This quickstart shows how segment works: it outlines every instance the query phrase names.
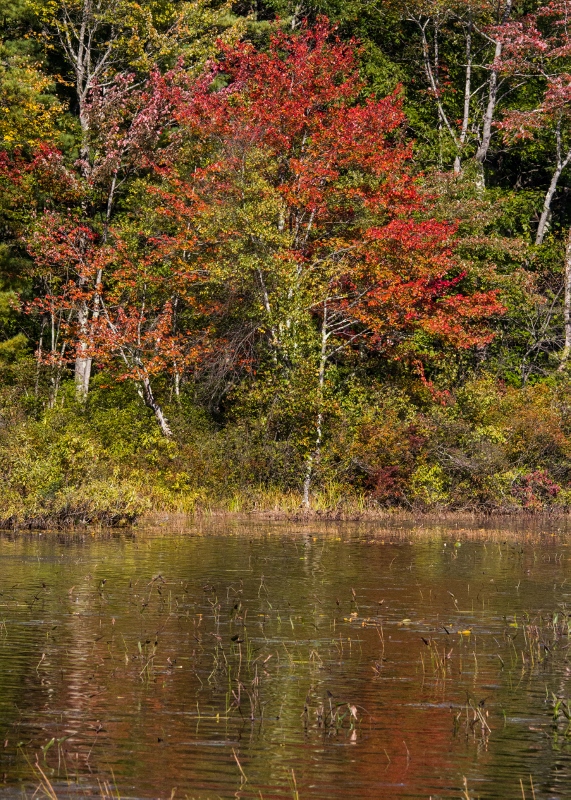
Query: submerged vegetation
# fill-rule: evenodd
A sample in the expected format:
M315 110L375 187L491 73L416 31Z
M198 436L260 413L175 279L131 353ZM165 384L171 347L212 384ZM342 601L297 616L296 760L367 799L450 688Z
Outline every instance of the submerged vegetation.
M394 508L414 510L524 511L567 510L571 505L571 223L567 200L571 168L571 40L564 24L570 3L384 2L374 8L361 0L236 2L161 0L140 4L126 0L1 1L0 250L0 525L36 527L88 523L124 524L149 511L251 510L356 514Z

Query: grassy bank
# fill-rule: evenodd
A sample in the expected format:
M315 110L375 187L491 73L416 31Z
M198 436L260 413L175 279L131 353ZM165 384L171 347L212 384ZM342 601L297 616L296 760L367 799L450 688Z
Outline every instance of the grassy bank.
M0 524L4 527L61 527L90 524L124 525L151 513L209 514L214 513L266 513L276 515L355 519L378 517L400 511L425 514L459 513L492 514L566 513L571 506L571 391L563 381L512 390L489 379L465 385L446 404L384 386L375 393L349 394L328 418L322 447L313 469L309 509L302 506L302 491L308 448L298 429L266 414L237 413L221 422L189 397L165 404L175 434L166 440L135 393L125 386L100 385L91 392L86 405L75 402L72 385L64 387L52 409L17 385L4 387L0 397Z

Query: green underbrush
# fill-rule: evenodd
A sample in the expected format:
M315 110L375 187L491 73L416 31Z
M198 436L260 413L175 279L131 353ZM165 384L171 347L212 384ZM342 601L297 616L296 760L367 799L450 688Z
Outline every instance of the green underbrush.
M147 513L263 512L292 515L309 512L302 508L302 486L308 449L297 410L286 407L296 417L288 422L263 408L236 403L232 415L221 421L184 393L176 402L165 395L164 404L175 435L166 440L135 392L127 385L109 386L99 375L85 405L75 402L72 381L64 385L51 408L23 382L6 382L0 396L0 523L2 527L60 527L91 524L124 525ZM516 390L484 376L437 400L415 387L346 385L330 405L322 448L314 469L309 513L327 516L356 517L401 509L421 513L462 511L492 513L566 512L571 506L571 392L566 377Z

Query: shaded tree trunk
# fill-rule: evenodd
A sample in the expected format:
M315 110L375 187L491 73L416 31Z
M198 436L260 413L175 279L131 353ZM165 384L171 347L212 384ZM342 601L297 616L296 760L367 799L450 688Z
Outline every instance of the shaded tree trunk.
M565 341L559 370L562 371L568 362L571 351L571 227L568 233L565 255L564 274L564 323Z

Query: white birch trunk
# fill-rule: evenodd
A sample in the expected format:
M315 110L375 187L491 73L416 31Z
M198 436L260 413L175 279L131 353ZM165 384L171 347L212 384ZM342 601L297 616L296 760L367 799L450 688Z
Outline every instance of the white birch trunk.
M86 401L89 390L92 363L92 359L87 354L87 346L83 340L79 345L75 363L75 375L76 397L81 403ZM80 81L83 81L82 50L80 50L78 57L78 95L80 110L79 116L82 133L82 141L80 147L80 156L83 163L81 170L83 177L87 180L89 171L88 165L89 161L89 146L88 141L89 127L84 106L86 98L84 92L80 88ZM83 302L77 312L80 335L86 340L89 323L89 311L88 304ZM78 281L79 288L84 288L86 281L81 276Z
M571 160L571 148L566 154L564 158L562 158L560 143L560 135L558 130L557 164L552 176L550 184L545 196L541 215L536 233L535 244L540 245L542 244L546 234L551 213L551 206L557 187L560 176Z
M459 139L459 149L454 161L454 175L460 175L461 171L461 154L466 141L469 123L471 99L472 56L471 48L472 40L472 24L470 20L466 36L466 64L465 81L464 102L462 124Z
M481 141L475 156L476 163L480 168L480 173L478 184L482 190L485 188L484 165L490 147L491 141L493 124L498 96L498 71L496 66L501 58L503 47L501 42L496 41L494 51L494 59L491 70L489 81L488 100L483 119ZM503 23L507 21L511 14L512 4L512 0L506 0L503 17Z
M168 422L160 406L157 402L154 396L150 382L148 377L144 377L141 383L141 395L147 407L152 410L159 425L161 431L166 438L172 438L172 431Z
M97 8L93 7L92 0L83 0L81 7L81 18L78 26L73 26L71 16L64 7L65 24L59 30L60 40L68 61L74 71L81 132L80 155L82 177L88 182L91 172L90 120L87 105L89 93L95 82L102 74L102 70L110 55L112 42L116 36L112 32L109 44L103 53L96 54L94 40L95 34L100 24L96 17ZM79 346L75 364L76 397L83 402L88 396L92 367L92 358L87 354L88 348L84 341L88 336L90 321L90 310L85 302L78 311L78 320L79 328L84 340ZM99 314L97 287L101 282L101 272L96 279L95 307L91 319L96 319ZM107 209L107 225L109 220L116 180L115 176L109 193ZM81 277L78 282L80 288L86 284ZM88 205L84 203L84 213Z
M304 508L309 509L311 506L310 494L311 484L315 464L319 461L321 451L323 416L323 395L325 375L327 360L327 341L329 337L327 329L327 303L324 303L324 307L321 336L321 346L318 379L318 392L317 396L318 412L316 422L316 437L313 451L308 456L306 463L305 477L303 487L303 495L302 504Z
M497 102L498 80L498 73L496 68L492 66L489 82L488 101L483 119L481 141L475 156L476 162L483 167L490 146L492 133L492 126ZM494 64L498 62L502 53L502 46L501 42L496 42L494 53Z
M85 401L88 395L91 371L91 359L87 354L87 345L85 341L87 334L89 322L89 311L87 303L83 302L78 310L78 326L82 340L79 345L75 363L75 382L77 399L81 402Z

